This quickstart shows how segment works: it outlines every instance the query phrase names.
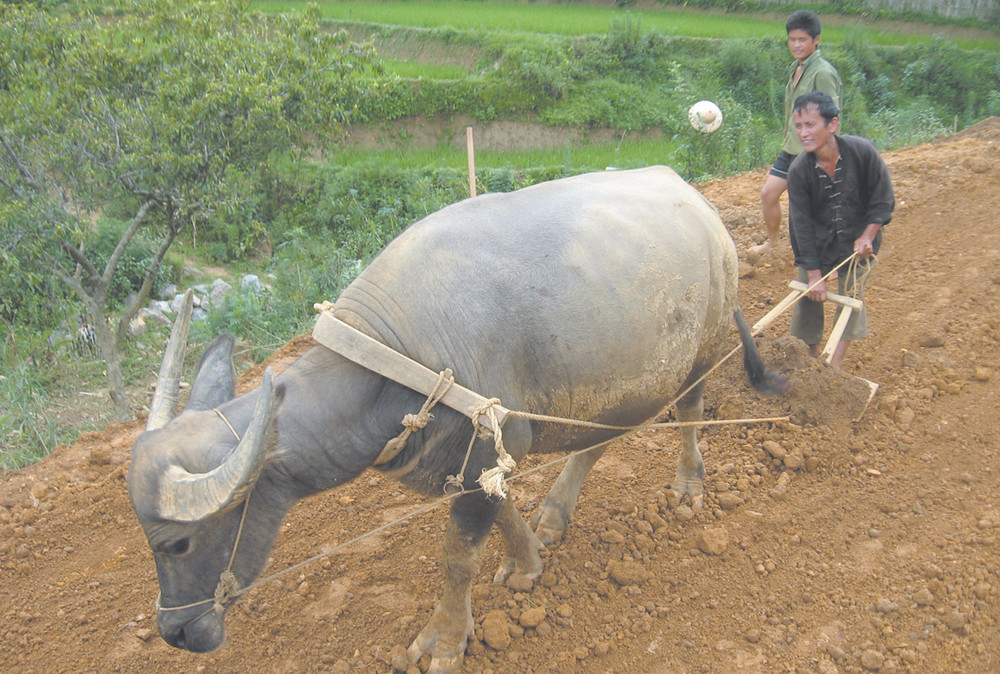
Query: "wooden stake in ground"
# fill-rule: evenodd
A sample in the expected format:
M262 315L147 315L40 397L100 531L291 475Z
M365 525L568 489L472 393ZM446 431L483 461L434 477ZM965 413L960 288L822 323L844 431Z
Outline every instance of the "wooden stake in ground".
M474 158L473 129L471 126L466 128L469 181L470 196L474 198L477 194L476 189L475 163Z

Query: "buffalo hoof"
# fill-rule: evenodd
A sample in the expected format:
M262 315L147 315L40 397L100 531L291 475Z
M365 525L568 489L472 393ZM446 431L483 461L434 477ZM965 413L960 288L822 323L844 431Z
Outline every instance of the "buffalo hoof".
M547 508L543 505L532 517L532 525L536 537L542 546L547 547L559 542L565 533L569 517L556 508Z
M506 556L501 563L494 575L493 580L494 583L502 584L506 582L509 577L514 574L519 574L533 581L540 575L544 567L537 550L533 550L530 555L528 564L524 564L518 565L517 560L512 556Z
M417 665L424 653L429 652L431 656L429 664L423 671L435 674L447 674L457 671L462 667L465 653L474 624L470 613L465 621L450 620L437 610L431 620L417 636L407 650L407 656L411 664ZM466 628L460 627L464 623Z
M689 498L692 509L699 510L703 508L704 502L704 490L701 480L682 482L680 486L674 485L671 486L671 494L673 498L668 500L672 508L683 503L685 496Z
M464 661L464 652L467 639L462 645L462 650L455 654L443 655L436 654L437 649L435 649L435 653L431 658L426 670L421 669L429 674L450 674L460 670ZM419 646L416 641L407 649L407 655L411 664L416 666L426 649Z

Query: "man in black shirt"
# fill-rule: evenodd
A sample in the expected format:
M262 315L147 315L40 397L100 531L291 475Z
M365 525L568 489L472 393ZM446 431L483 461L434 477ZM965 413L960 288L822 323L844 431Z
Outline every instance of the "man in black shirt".
M812 356L819 356L823 329L823 305L827 290L824 276L853 254L857 254L857 264L841 268L839 275L839 293L863 299L864 289L881 243L883 226L890 222L894 205L894 196L887 166L872 143L864 138L850 135L838 136L839 120L837 106L826 93L812 92L796 99L793 109L795 130L805 150L790 165L788 177L790 237L800 280L812 287L807 296L795 304L790 333L808 343ZM850 340L867 338L867 316L864 309L853 315L830 363L839 368Z

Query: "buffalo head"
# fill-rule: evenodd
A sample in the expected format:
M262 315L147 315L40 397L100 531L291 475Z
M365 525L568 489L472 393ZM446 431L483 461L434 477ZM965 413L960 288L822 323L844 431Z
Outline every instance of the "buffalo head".
M270 368L264 374L262 388L235 399L231 336L220 337L207 348L199 365L186 409L176 415L181 370L191 313L192 296L189 290L183 309L175 322L160 371L146 429L134 445L127 480L130 499L152 549L159 581L158 624L163 639L174 646L197 652L211 651L223 643L223 614L239 587L245 587L259 574L284 512L268 513L269 508L253 505L252 493L262 473L270 449L274 415L282 392L274 389Z

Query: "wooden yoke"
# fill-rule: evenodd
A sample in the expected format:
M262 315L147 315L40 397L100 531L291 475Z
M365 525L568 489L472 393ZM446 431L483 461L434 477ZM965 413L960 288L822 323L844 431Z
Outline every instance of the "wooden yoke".
M312 333L313 338L320 344L359 365L425 395L431 395L439 380L439 374L418 363L334 317L329 310L317 305L319 315ZM456 383L447 390L440 402L470 418L476 410L482 408L489 403L488 399ZM501 405L494 403L493 407L498 425L502 427L510 411ZM496 431L489 415L480 414L477 422L492 432Z

